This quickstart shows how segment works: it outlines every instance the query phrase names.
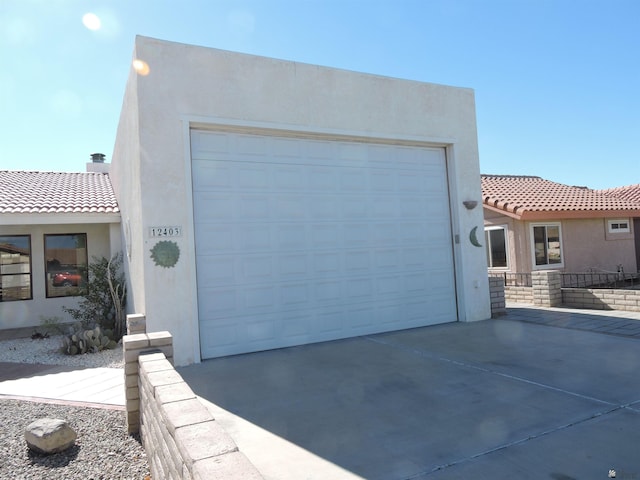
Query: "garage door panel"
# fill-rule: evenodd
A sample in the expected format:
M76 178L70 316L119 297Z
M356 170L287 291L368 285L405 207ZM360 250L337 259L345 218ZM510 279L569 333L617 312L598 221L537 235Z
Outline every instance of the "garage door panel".
M223 133L192 132L193 185L199 316L202 354L205 358L334 339L456 320L455 290L444 149Z
M235 199L227 194L208 191L203 191L199 192L194 192L194 216L199 219L199 223L213 223L233 219L236 215L236 203Z
M310 265L310 255L303 253L298 254L284 254L279 256L276 260L279 276L282 280L287 281L293 279L306 279L309 275L311 270Z

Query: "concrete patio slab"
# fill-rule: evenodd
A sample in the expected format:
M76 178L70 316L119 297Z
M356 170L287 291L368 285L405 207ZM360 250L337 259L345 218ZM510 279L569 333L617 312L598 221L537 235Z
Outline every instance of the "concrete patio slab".
M85 368L19 363L0 363L0 396L16 398L47 400L54 401L58 403L70 403L102 405L109 407L124 408L124 374L121 368Z
M640 377L636 372L640 361L640 344L637 339L510 320L508 315L502 319L469 324L457 323L219 359L214 359L178 370L245 454L267 479L334 479L351 478L392 479L459 478L606 478L610 468L640 476Z

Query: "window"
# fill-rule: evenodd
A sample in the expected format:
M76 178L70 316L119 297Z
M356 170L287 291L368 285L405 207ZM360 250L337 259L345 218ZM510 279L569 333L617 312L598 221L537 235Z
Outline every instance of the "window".
M0 302L24 300L28 300L32 299L31 277L31 244L29 235L12 235L10 236L0 236Z
M78 295L82 286L87 282L87 246L86 234L55 234L55 235L44 235L46 289L48 297L56 297Z
M630 233L630 224L628 219L616 219L607 221L608 225L608 233Z
M506 227L501 226L499 227L489 227L485 228L485 241L488 264L489 268L508 268L508 263L507 244L506 235L507 231Z
M532 225L532 231L534 262L534 268L537 266L562 266L563 261L561 239L561 231L560 224L550 224L548 225Z

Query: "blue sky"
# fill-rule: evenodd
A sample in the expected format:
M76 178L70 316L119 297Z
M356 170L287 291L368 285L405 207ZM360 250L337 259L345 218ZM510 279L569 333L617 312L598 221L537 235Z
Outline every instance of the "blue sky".
M640 2L634 0L94 0L0 0L0 169L83 171L91 153L102 152L111 158L126 79L131 64L134 38L137 34L174 41L420 81L467 87L475 90L481 172L496 174L537 175L558 182L601 189L640 182ZM94 13L102 23L95 31L82 24L85 13Z

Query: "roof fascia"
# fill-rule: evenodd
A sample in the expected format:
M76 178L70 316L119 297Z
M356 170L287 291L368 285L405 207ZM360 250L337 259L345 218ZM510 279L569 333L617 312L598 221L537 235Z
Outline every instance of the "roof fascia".
M522 220L522 215L516 214L512 212L485 204L483 204L483 208L484 208L493 212L499 213L499 214L513 218L517 220Z
M609 218L633 218L640 217L640 210L564 210L560 211L526 211L522 213L521 220L526 221L550 220L573 219L586 219Z
M105 224L120 223L121 219L121 215L117 213L71 214L57 213L51 214L0 214L0 225L43 225L66 224Z

